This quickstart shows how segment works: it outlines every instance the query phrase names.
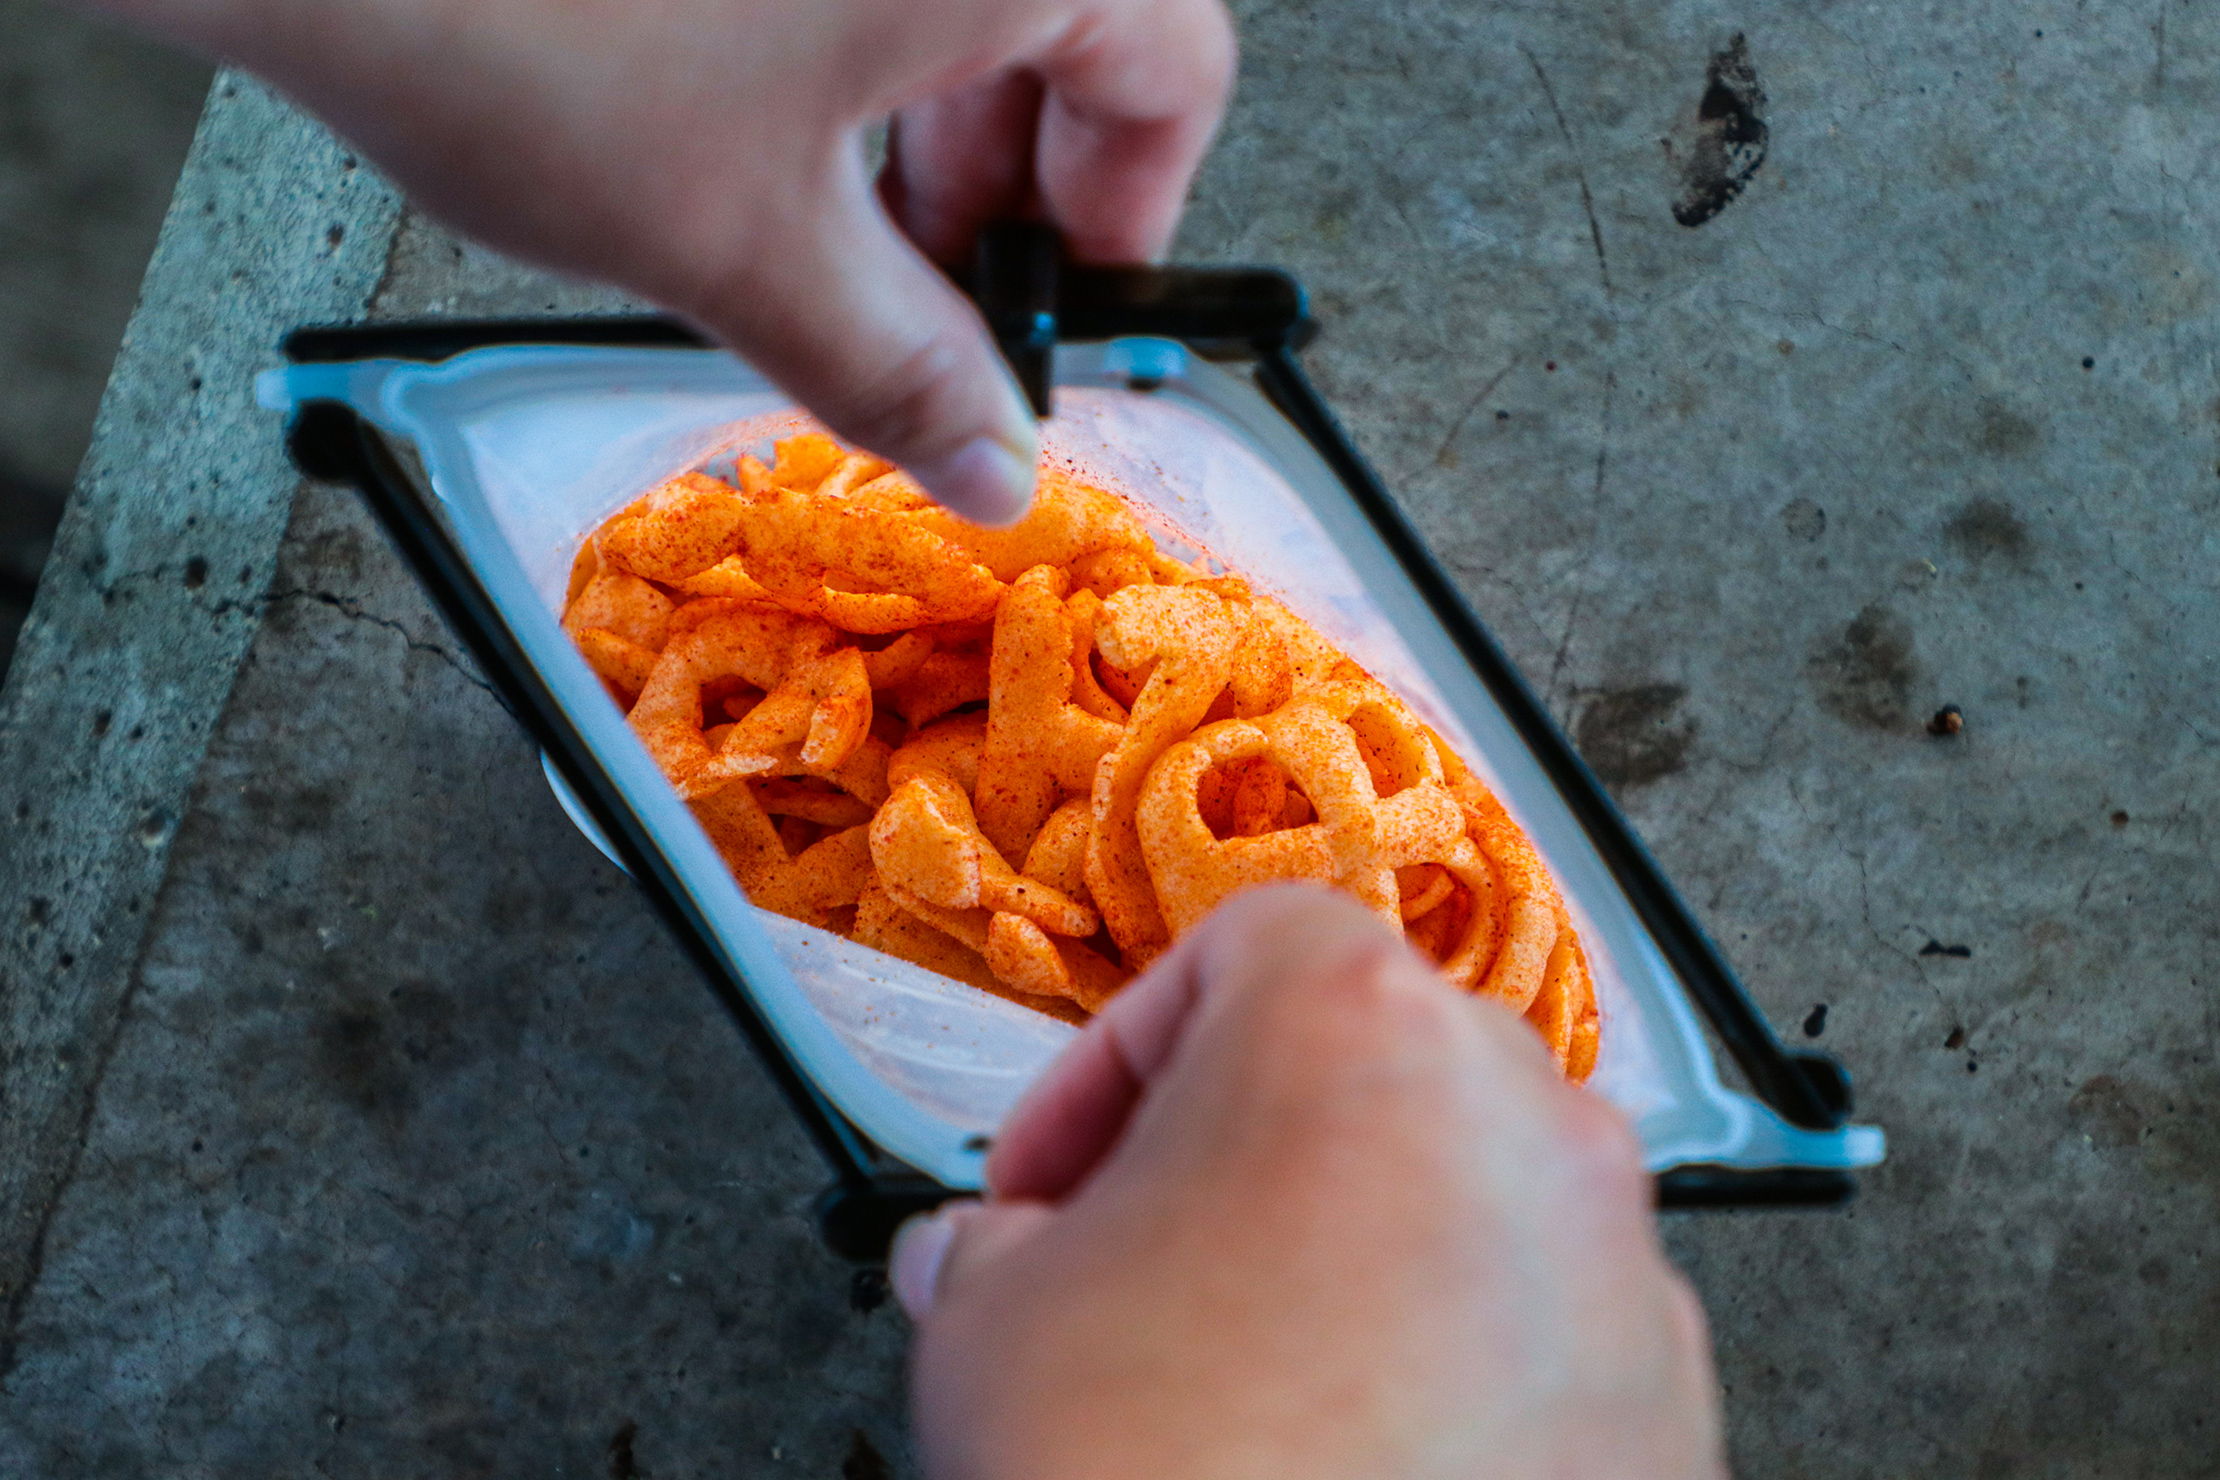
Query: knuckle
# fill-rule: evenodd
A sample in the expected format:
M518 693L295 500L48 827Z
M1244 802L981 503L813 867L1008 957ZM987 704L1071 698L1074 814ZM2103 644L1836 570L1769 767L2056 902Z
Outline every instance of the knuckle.
M1322 938L1338 936L1376 926L1371 915L1346 896L1308 882L1275 882L1241 890L1211 915L1209 925L1215 931L1273 945L1283 945L1300 937L1300 949L1316 950Z
M1330 964L1320 974L1319 993L1325 1000L1336 1031L1346 1033L1378 1051L1422 1047L1432 1053L1459 1031L1462 1003L1453 990L1416 966L1398 942L1384 932L1353 933L1334 953L1319 952L1316 959Z
M1231 995L1255 1000L1269 1019L1302 1038L1321 1036L1346 1047L1378 1051L1413 1042L1438 1043L1454 1032L1461 1000L1408 955L1402 943L1369 912L1341 895L1306 885L1276 885L1243 892L1220 909L1207 925L1202 970Z
M827 420L863 446L910 456L929 455L943 450L953 429L959 441L969 439L975 419L961 415L966 351L953 335L943 331L875 370L859 373L850 388L826 408Z

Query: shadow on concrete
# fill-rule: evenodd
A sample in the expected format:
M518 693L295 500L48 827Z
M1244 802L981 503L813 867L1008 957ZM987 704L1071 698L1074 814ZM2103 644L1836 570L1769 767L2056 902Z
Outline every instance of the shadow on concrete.
M211 73L208 65L44 0L0 0L0 673L4 673L78 462L89 443L98 404L195 126Z
M28 612L65 502L66 491L62 486L41 482L0 463L0 676L4 676L12 659L17 634Z

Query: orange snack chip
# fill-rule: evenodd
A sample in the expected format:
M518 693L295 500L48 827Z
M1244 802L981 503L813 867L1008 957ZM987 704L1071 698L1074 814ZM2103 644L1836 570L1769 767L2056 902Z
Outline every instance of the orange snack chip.
M1109 661L1126 672L1146 663L1151 675L1135 699L1117 746L1098 763L1093 791L1093 827L1086 862L1086 880L1127 963L1139 970L1170 944L1171 935L1145 861L1135 821L1141 790L1150 769L1168 747L1192 732L1230 677L1233 654L1249 613L1213 593L1188 587L1130 586L1106 599L1097 626L1097 645Z
M1063 568L1091 559L1098 562L1120 551L1139 559L1143 570L1154 544L1124 502L1111 493L1083 485L1061 470L1046 465L1041 469L1035 498L1026 515L1009 528L993 529L971 524L936 506L919 513L919 522L961 548L1005 584L1040 564Z
M1404 702L1277 601L1232 574L1161 551L1123 498L1048 466L1029 514L1007 530L974 527L932 504L914 481L881 460L810 431L778 440L770 460L741 456L732 483L693 471L669 479L612 517L583 544L571 574L562 623L755 904L1076 1024L1233 892L1273 880L1308 880L1349 893L1436 963L1449 983L1523 1013L1571 1080L1584 1081L1595 1065L1601 1024L1586 956L1555 882L1524 833L1482 781Z
M886 634L930 623L959 621L992 615L1002 584L956 544L935 533L919 516L875 507L835 494L783 491L774 502L741 505L734 523L744 568L780 605L857 633Z
M1062 799L1091 794L1098 762L1121 742L1123 726L1073 703L1075 679L1074 643L1063 598L1067 582L1062 572L1040 565L1022 574L1008 589L997 614L991 648L985 744L981 754L976 808L984 831L1009 856L1023 856L1037 831Z
M739 517L746 506L737 489L703 474L691 472L670 479L604 525L596 541L604 561L640 577L675 584L715 566L730 552L739 530Z
M856 904L872 876L867 827L855 826L831 834L794 854L752 791L741 784L691 804L711 841L755 904L812 925L826 925L837 908Z
M675 633L657 658L629 715L633 727L675 785L689 798L710 794L745 776L802 773L832 778L863 748L873 711L863 655L854 647L836 647L832 628L780 611L727 600L699 617L673 623ZM738 690L762 693L712 749L705 726L711 693L738 685ZM712 606L712 601L698 601L681 610Z
M595 669L625 703L630 704L645 685L668 638L675 603L647 580L614 568L601 568L596 558L595 569L575 585L564 619L564 629ZM581 551L582 558L592 551L590 544Z

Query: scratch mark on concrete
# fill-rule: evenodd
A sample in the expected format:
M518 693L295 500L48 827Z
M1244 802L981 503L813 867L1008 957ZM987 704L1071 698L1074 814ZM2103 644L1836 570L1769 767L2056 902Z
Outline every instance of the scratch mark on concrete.
M1463 578L1485 581L1508 594L1521 616L1536 635L1546 640L1547 626L1535 613L1534 606L1527 593L1517 582L1502 574L1499 568L1449 552L1443 558L1452 571Z
M1550 678L1545 693L1545 703L1553 708L1560 679L1567 660L1569 649L1587 594L1584 586L1575 595L1554 656Z
M1773 766L1773 756L1780 737L1797 708L1797 702L1791 699L1769 723L1753 761L1739 761L1722 753L1710 757L1726 770L1744 776L1763 776L1771 773ZM1729 804L1729 786L1723 785L1715 794L1710 807L1698 815L1716 815Z
M1489 398L1519 361L1514 357L1489 378L1466 404L1446 432L1434 455L1433 461L1438 465L1444 465L1456 438L1478 408Z
M1560 133L1574 162L1576 178L1598 265L1601 282L1607 297L1612 294L1607 255L1582 156L1572 137L1569 126L1547 74L1535 53L1522 45L1521 50L1529 62L1548 102Z
M1823 834L1827 842L1855 865L1858 871L1860 887L1861 920L1867 933L1882 951L1904 962L1930 990L1939 1005L1944 999L1921 961L1915 954L1891 943L1878 929L1872 921L1869 874L1864 854L1851 848L1840 840L1838 823L1832 821L1822 824L1815 821L1798 785L1792 778L1786 788L1791 801L1808 827L1817 827Z
M1602 498L1608 465L1615 402L1616 382L1615 371L1606 371L1604 399L1600 420L1599 440L1592 493L1596 513L1600 516Z
M1603 499L1609 463L1610 444L1615 404L1616 372L1606 371L1604 397L1599 420L1598 443L1591 494L1591 520L1600 521L1603 510ZM1558 680L1566 661L1575 627L1587 593L1584 585L1574 602L1558 647L1548 691L1551 698L1555 696ZM1592 554L1588 565L1593 566ZM1587 567L1583 567L1584 580Z
M2154 29L2156 54L2153 79L2154 91L2164 91L2166 84L2167 50L2166 30L2171 0L2161 0Z
M1854 326L1836 323L1827 319L1816 309L1783 307L1750 299L1729 296L1720 300L1723 306L1748 309L1762 315L1776 315L1783 318L1808 322L1824 330L1862 342L1885 346L1898 353L1908 352L1902 343Z
M1576 593L1558 644L1549 681L1545 691L1545 704L1554 705L1560 679L1567 662L1570 646L1588 593L1586 577L1594 562L1593 526L1600 523L1603 511L1603 498L1609 463L1610 442L1615 404L1616 374L1607 370L1599 425L1598 445L1591 494L1591 534L1588 559L1582 564L1580 589Z
M468 664L445 646L418 638L400 621L365 610L359 601L326 591L297 588L272 592L262 600L266 606L293 600L307 600L330 608L351 620L366 622L392 632L402 638L408 651L421 652L434 656L467 681L507 707L498 692Z
M1857 866L1860 878L1861 910L1864 925L1876 943L1885 951L1905 961L1916 969L1922 982L1930 987L1938 1002L1942 1001L1942 995L1916 955L1890 943L1872 922L1868 871L1864 855L1844 846L1843 851Z

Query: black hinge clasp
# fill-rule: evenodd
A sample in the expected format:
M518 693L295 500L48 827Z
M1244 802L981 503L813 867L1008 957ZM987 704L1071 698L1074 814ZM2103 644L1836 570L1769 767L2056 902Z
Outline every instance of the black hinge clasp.
M1057 342L1148 336L1180 340L1203 352L1262 354L1275 349L1300 349L1316 332L1302 289L1290 275L1274 269L1080 265L1066 262L1057 232L1042 223L1006 221L982 229L967 287L1036 415L1045 418L1052 413L1053 350Z

